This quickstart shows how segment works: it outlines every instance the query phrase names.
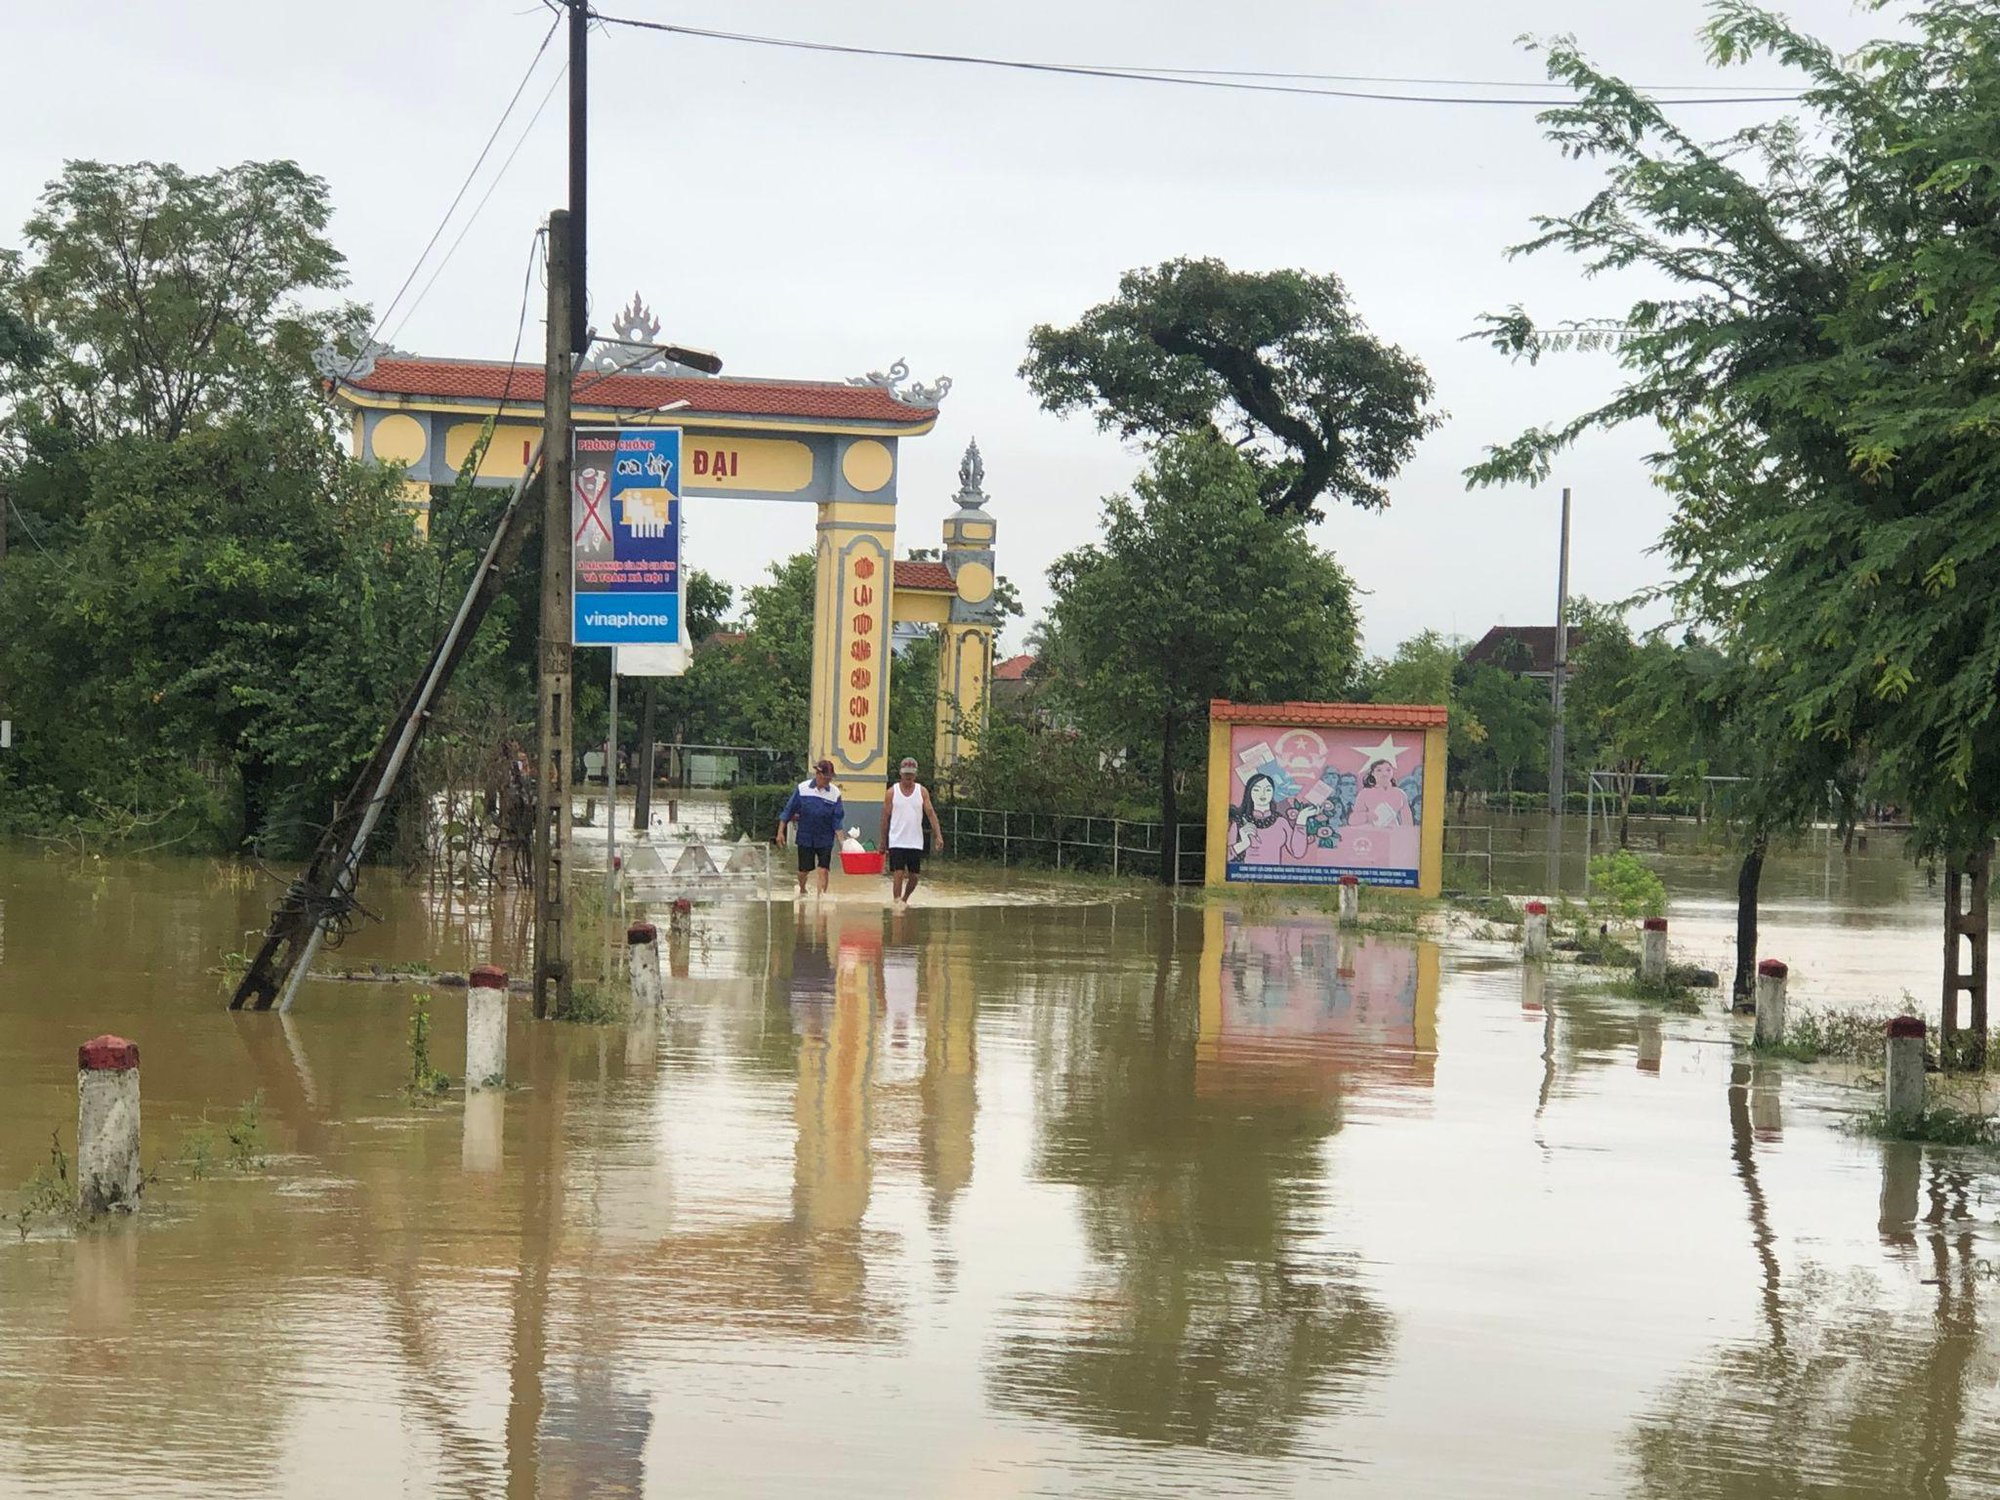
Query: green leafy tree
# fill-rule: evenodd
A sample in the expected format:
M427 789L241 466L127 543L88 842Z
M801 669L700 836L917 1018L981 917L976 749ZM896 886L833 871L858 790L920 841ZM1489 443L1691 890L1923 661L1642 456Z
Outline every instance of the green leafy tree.
M133 436L88 451L72 546L14 554L0 580L0 653L17 723L17 747L4 762L10 796L40 819L87 819L116 808L155 820L170 816L180 835L213 846L247 830L275 854L307 847L408 690L432 640L432 570L428 544L415 533L392 476L348 461L311 424L236 419L171 441Z
M932 781L941 779L932 762L935 750L938 703L938 638L934 629L926 628L911 638L896 655L891 669L889 714L889 764L893 769L905 755L916 758Z
M1454 685L1454 701L1485 730L1482 738L1467 751L1462 771L1454 761L1454 775L1463 777L1462 785L1490 792L1512 793L1516 779L1525 772L1546 775L1551 711L1548 685L1492 664L1460 662Z
M1511 789L1513 779L1522 769L1545 763L1550 708L1547 687L1497 666L1468 662L1466 644L1428 629L1401 643L1389 658L1372 661L1364 672L1360 696L1371 702L1444 704L1450 712L1448 743L1449 784L1458 789L1462 804L1470 791Z
M1843 55L1757 5L1728 0L1713 7L1707 45L1716 63L1775 58L1805 77L1802 117L1753 126L1715 144L1691 138L1637 90L1593 66L1571 42L1549 48L1549 69L1578 99L1543 116L1560 150L1604 163L1605 182L1581 210L1543 218L1524 250L1570 252L1592 273L1639 267L1661 282L1615 323L1539 327L1520 309L1491 320L1489 332L1507 351L1531 356L1565 345L1610 343L1628 377L1610 401L1559 428L1527 432L1474 471L1476 481L1536 477L1582 432L1640 418L1659 423L1666 443L1653 462L1676 507L1664 540L1686 617L1711 627L1726 653L1758 662L1793 739L1832 739L1866 765L1866 792L1908 809L1916 848L1983 875L2000 821L2000 736L1993 733L2000 678L2000 509L1991 504L2000 462L1991 434L2000 405L2000 163L1992 106L2000 91L2000 2L1945 0L1899 12L1900 34Z
M1070 328L1039 325L1029 335L1029 355L1020 372L1045 408L1059 414L1090 410L1101 428L1158 440L1193 431L1215 431L1237 444L1252 467L1264 502L1274 513L1317 517L1325 497L1375 509L1388 504L1387 483L1442 416L1429 408L1434 388L1420 361L1369 334L1337 277L1296 271L1240 272L1214 259L1178 259L1123 275L1117 298L1089 310Z
M349 304L314 309L305 298L344 284L343 258L323 234L332 214L325 182L287 161L245 163L206 174L191 174L171 164L73 162L46 189L24 232L33 257L0 260L0 325L14 329L7 342L31 341L39 357L13 363L8 387L37 420L65 427L86 442L125 433L172 440L202 420L249 409L308 377L311 350L339 336L354 337L365 324L365 311Z
M1364 670L1360 696L1367 701L1379 703L1441 705L1448 709L1448 765L1464 765L1487 736L1484 726L1459 697L1458 681L1463 665L1464 645L1433 630L1425 630L1399 644L1392 656L1370 662Z
M1172 844L1179 816L1178 781L1206 749L1201 731L1211 699L1337 698L1357 665L1351 583L1331 554L1313 546L1297 512L1270 513L1260 502L1257 469L1236 450L1213 434L1199 433L1163 442L1131 495L1105 501L1102 540L1059 557L1049 571L1054 597L1048 631L1051 686L1065 712L1103 747L1145 751L1158 775L1160 813ZM1176 860L1168 858L1162 876L1171 882Z
M680 737L699 742L770 747L803 754L808 738L816 564L811 553L800 552L769 565L766 581L743 591L747 617L741 639L715 643L695 654L684 683L688 710Z

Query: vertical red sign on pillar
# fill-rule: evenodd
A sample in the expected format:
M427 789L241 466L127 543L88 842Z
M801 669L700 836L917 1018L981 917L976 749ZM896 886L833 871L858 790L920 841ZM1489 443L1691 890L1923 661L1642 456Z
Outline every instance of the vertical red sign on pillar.
M873 684L878 615L875 609L878 589L873 581L878 568L875 560L864 555L855 561L852 571L853 580L844 603L848 616L848 632L852 638L849 651L853 664L847 681L851 692L845 697L842 713L844 741L851 750L858 752L871 742L874 695L868 689Z

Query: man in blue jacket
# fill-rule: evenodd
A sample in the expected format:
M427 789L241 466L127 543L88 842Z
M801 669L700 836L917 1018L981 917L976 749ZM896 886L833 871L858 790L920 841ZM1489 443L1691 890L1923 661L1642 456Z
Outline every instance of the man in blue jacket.
M812 776L798 785L780 813L775 840L780 849L785 845L788 826L795 821L798 826L794 838L797 851L797 898L805 897L807 876L816 864L818 871L818 892L822 895L827 891L833 851L846 815L840 789L831 782L834 769L831 760L822 760L814 767Z

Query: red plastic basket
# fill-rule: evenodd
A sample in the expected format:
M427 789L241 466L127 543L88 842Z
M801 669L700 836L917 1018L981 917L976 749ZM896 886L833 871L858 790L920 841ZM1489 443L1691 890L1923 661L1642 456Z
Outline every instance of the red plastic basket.
M877 875L882 874L884 855L879 851L856 853L842 850L840 854L841 865L844 873L850 875Z

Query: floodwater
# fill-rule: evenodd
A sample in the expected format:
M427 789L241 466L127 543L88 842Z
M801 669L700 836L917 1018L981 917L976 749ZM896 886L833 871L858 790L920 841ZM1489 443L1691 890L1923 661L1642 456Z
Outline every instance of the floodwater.
M1322 915L1280 915L1083 887L1014 890L1004 906L945 879L893 914L852 884L837 903L708 910L669 952L671 1013L652 1027L537 1027L516 997L507 1092L405 1105L409 986L310 983L291 1017L228 1015L217 964L260 926L270 890L230 867L194 862L67 862L0 850L0 1208L47 1157L52 1129L73 1150L75 1046L105 1030L141 1044L147 1160L163 1168L136 1220L79 1232L0 1228L0 1495L1400 1496L2000 1496L1994 1167L1982 1157L1867 1141L1842 1126L1868 1099L1813 1071L1744 1060L1720 1016L1670 1016L1603 994L1587 972L1527 973L1500 943L1337 933ZM1937 946L1922 877L1881 851L1828 872L1817 853L1779 861L1768 880L1767 950L1790 957L1801 993L1880 1001L1932 988ZM513 893L458 903L372 873L363 896L378 914L335 963L519 964L526 908ZM1675 938L1690 956L1726 961L1731 868L1690 859L1673 869ZM268 1161L195 1179L172 1162L191 1128L223 1125L258 1094ZM435 992L436 1062L456 1074L463 1056L462 993Z

